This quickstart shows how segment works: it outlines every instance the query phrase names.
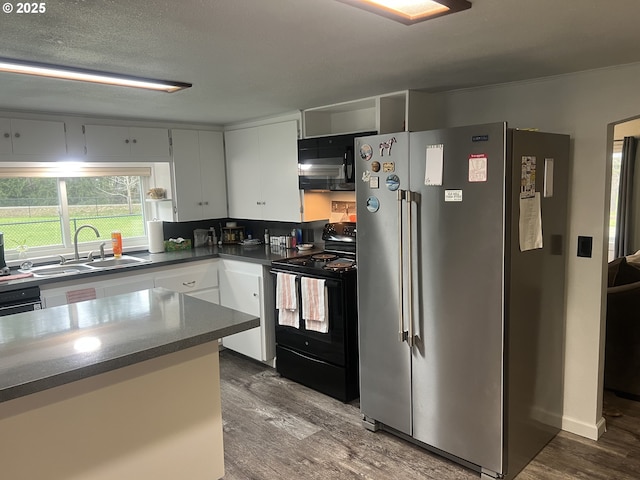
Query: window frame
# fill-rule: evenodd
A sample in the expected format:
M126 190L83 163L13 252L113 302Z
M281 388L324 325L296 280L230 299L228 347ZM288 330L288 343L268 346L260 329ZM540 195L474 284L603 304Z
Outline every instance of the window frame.
M170 162L108 162L0 162L0 178L15 177L57 178L59 183L63 178L106 176L141 176L141 197L144 235L135 237L127 237L124 243L124 251L131 251L144 249L148 248L147 225L147 220L154 218L155 213L152 209L152 203L146 201L145 194L156 182L157 177L163 178L170 183ZM69 215L62 211L69 208L65 192L60 192L58 207L61 211L60 217L63 225L62 234L62 246L51 246L31 247L26 253L26 258L20 256L18 248L8 248L5 244L5 260L9 266L15 266L26 260L38 263L54 260L59 260L60 256L67 258L74 253L73 238L74 234L68 221ZM105 242L105 251L112 254L110 232L100 232L102 236L91 241L82 241L81 246L81 252L88 254L90 250L98 251L101 243Z

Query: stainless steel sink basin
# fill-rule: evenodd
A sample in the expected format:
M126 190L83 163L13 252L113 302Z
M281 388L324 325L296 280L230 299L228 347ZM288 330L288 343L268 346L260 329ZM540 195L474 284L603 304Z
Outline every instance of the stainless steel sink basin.
M31 272L36 277L42 277L66 275L71 275L84 272L108 269L113 269L150 263L151 261L124 255L119 258L112 257L104 260L95 260L91 262L82 263L47 265L33 267L29 270L21 270L21 272Z
M36 276L42 276L65 275L76 274L81 272L93 270L91 267L83 264L77 264L75 265L46 265L34 267L27 271L32 273Z
M103 260L96 260L86 265L92 268L107 268L121 266L125 266L139 264L149 263L149 261L141 259L135 257L125 256L121 256L119 259L114 257Z

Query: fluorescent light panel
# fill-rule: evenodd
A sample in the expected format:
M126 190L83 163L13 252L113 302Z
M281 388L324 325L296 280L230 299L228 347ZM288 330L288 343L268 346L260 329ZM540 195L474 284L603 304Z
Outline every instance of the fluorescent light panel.
M467 9L471 7L471 3L466 0L439 0L435 1L427 0L337 0L342 2L392 19L407 25L411 25L429 19Z
M61 79L74 80L109 85L122 86L146 89L171 93L193 86L189 83L158 80L109 73L97 71L30 62L20 61L0 58L0 72L14 73Z

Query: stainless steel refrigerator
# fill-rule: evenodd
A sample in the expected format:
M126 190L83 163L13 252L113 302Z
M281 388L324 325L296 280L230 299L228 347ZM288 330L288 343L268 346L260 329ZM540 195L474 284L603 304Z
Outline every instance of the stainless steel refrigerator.
M364 426L372 430L382 428L481 472L482 478L513 478L559 430L562 415L566 240L569 157L569 136L511 129L505 122L421 132L410 132L356 138L357 247L361 409Z

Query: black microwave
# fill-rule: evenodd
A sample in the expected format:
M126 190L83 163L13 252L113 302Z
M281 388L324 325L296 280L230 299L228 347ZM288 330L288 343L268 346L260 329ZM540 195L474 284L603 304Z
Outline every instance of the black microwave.
M358 133L302 139L298 140L298 167L299 189L304 190L331 191L342 191L355 190L354 142L356 137L375 135L377 132L363 132Z

